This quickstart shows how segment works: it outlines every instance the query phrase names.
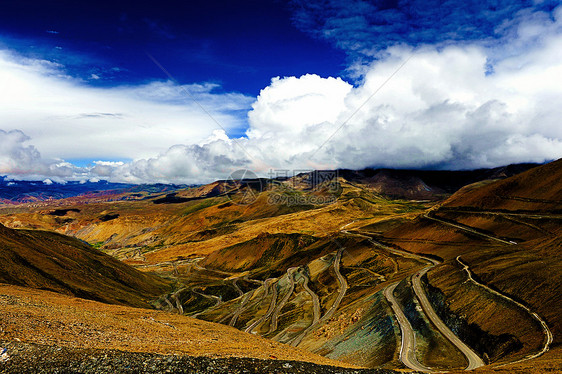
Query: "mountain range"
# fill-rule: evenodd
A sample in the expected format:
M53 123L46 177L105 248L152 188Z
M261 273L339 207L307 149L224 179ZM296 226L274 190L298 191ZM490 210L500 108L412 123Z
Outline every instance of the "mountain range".
M197 365L201 356L267 360L249 365L256 371L270 361L273 372L297 372L304 361L311 364L306 371L353 370L368 372L475 370L482 373L536 373L562 371L561 335L562 243L562 159L542 166L529 164L473 171L338 170L335 180L311 186L309 174L274 180L224 180L201 186L160 188L140 192L129 187L104 194L82 194L37 202L4 203L0 208L1 303L0 346L10 346L14 356L5 366L14 372L30 370L15 352L31 352L38 347L73 350L78 357L86 347L96 358L110 348L127 355L127 361L136 366L147 354L175 354ZM72 367L77 359L71 354L57 361L61 368ZM92 339L78 339L81 325ZM225 373L235 369L226 361L220 361ZM185 344L167 342L179 342L183 333L189 334Z

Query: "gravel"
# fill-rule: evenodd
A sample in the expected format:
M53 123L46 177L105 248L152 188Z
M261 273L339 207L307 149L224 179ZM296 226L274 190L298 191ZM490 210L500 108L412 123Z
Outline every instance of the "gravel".
M114 350L86 349L70 348L27 343L12 341L0 341L0 353L4 352L4 361L0 360L0 373L32 373L36 374L49 373L93 373L98 374L113 373L193 373L210 374L227 373L231 374L252 373L295 373L318 374L387 374L396 373L395 371L380 369L362 370L341 368L296 361L250 359L251 358L230 358L200 357L173 355L164 355L149 353L137 353Z

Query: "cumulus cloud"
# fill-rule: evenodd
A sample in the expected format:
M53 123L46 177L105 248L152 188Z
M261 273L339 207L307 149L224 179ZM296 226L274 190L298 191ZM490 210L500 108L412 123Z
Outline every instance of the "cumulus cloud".
M156 157L140 160L114 168L109 175L110 179L133 183L140 183L148 181L157 181L183 183L200 183L225 178L234 170L250 167L250 163L233 144L231 140L214 140L208 143L200 145L175 145Z
M253 138L263 136L268 132L276 133L297 131L318 123L335 121L337 117L345 108L344 100L351 90L353 86L339 78L322 78L316 75L309 74L301 77L288 77L281 79L277 77L273 79L270 85L261 91L258 99L252 106L253 110L249 114L251 129L250 133Z
M61 149L89 149L86 143L64 144L72 140L49 143L41 138L46 135L32 126L24 131L32 140L19 131L0 132L0 173L78 179L105 179L138 183L148 182L200 183L223 178L236 169L249 168L265 176L270 169L306 170L316 168L361 168L370 167L447 168L456 169L490 167L519 162L542 162L562 157L562 39L562 6L549 19L531 17L526 23L520 19L507 26L516 49L506 46L487 46L480 43L464 43L459 45L410 47L403 44L385 50L384 57L361 67L361 84L352 85L342 79L308 74L298 77L277 77L255 98L247 115L248 127L244 137L231 138L222 129L202 128L196 117L188 140L182 136L183 130L170 125L174 143L166 145L153 133L145 134L131 123L148 122L159 131L185 115L182 96L171 82L154 82L141 87L122 87L109 91L98 91L108 99L84 107L82 90L71 91L80 97L73 101L72 120L81 124L91 120L90 127L81 127L80 134L96 130L94 122L110 133L104 141L124 149L119 155L134 160L130 162L108 162L112 157L101 158L91 166L79 168L60 160L65 152L52 149L54 143ZM222 121L235 123L241 119L227 116L232 111L237 111L249 99L236 94L215 95L213 84L200 84L189 87L209 108L213 108ZM42 68L41 80L51 77L60 69L41 62L34 62L28 69L35 73ZM52 147L44 159L38 154L48 143ZM115 124L126 122L129 117L136 119L121 128ZM168 110L159 123L152 110L159 115ZM100 142L101 131L90 140ZM130 103L144 103L148 108L140 108ZM111 156L111 146L104 150ZM397 72L398 68L409 58L408 62ZM34 92L25 87L22 92ZM396 72L392 79L383 83Z
M245 137L231 140L223 133L217 133L203 144L175 146L156 157L131 163L115 169L113 176L121 175L129 181L150 180L191 181L225 178L233 169L250 168L264 175L269 169L356 168L374 167L441 168L455 169L489 167L521 162L542 162L562 157L562 110L558 104L562 96L562 36L552 36L539 48L516 58L527 63L515 68L515 60L506 59L495 67L494 75L487 72L488 51L480 46L447 47L442 49L427 48L414 52L408 48L389 49L389 57L373 64L366 70L363 84L355 88L343 80L309 75L273 79L270 85L261 91L249 114L250 127ZM407 65L373 97L368 99L411 53L415 54Z
M31 139L21 131L17 130L6 131L0 130L0 175L7 175L19 179L26 179L35 180L42 179L49 176L58 181L63 181L67 178L75 178L81 171L75 166L60 160L47 160L42 158L40 152L32 145L25 145Z
M365 69L363 83L355 88L343 80L309 75L273 79L270 85L261 91L249 114L250 127L246 137L236 140L242 147L237 147L231 139L215 139L216 148L182 147L182 152L166 153L144 164L142 170L155 170L159 159L169 160L172 154L176 160L184 160L186 165L203 164L214 155L223 155L226 169L242 165L263 172L267 169L307 169L321 167L365 168L370 167L449 168L454 169L488 167L520 162L542 162L562 157L562 110L558 104L562 98L562 35L551 32L548 37L543 35L542 42L515 56L505 57L495 65L493 74L489 70L490 55L495 51L480 45L449 46L444 48L426 47L414 50L408 47L394 47L387 50L387 57L373 63ZM411 60L373 98L369 98L398 67L413 53ZM197 158L203 150L208 151L203 158ZM196 175L192 170L183 170L185 174ZM551 30L553 25L545 23L544 27ZM562 22L558 16L552 23ZM244 148L248 154L237 149Z
M30 139L22 131L14 130L7 132L0 129L0 173L6 173L14 171L24 174L34 170L34 166L41 158L39 153L35 147L31 146L26 146L22 143Z

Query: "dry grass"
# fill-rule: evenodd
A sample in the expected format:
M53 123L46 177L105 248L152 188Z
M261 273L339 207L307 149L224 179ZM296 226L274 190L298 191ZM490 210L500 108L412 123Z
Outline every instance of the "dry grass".
M242 332L236 329L183 316L157 311L112 305L65 296L50 292L0 284L0 335L2 339L67 347L115 349L124 351L199 356L226 357L246 357L262 359L275 359L305 361L319 364L349 367L355 366L327 359L314 354Z

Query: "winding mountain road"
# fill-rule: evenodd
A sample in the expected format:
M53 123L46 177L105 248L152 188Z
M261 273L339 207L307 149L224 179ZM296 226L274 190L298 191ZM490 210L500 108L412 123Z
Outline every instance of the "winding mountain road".
M172 293L172 297L175 301L176 307L178 310L179 314L183 314L184 312L183 306L180 299L179 300L178 292L177 292L173 294Z
M288 343L293 346L298 346L307 334L315 328L330 319L335 312L339 306L345 295L347 291L348 287L347 281L340 271L341 259L344 249L345 248L340 248L334 258L333 266L335 274L339 284L339 291L335 301L330 308L317 322L312 324L299 335Z
M426 213L427 214L422 214L424 218L438 222L442 224L457 228L459 229L482 237L509 245L514 245L518 243L509 241L498 238L478 231L462 225L453 223L433 217Z
M462 261L460 255L455 258L459 264L463 267L463 269L467 274L468 280L491 293L507 300L529 313L541 326L545 335L545 338L543 346L541 350L535 354L529 355L519 360L508 363L510 364L516 363L536 358L548 351L553 340L553 335L545 321L536 313L526 306L515 300L491 288L484 284L477 281L473 278L472 273L468 265Z
M278 324L278 317L281 310L287 302L293 293L295 284L294 279L294 272L299 268L292 267L287 270L287 275L289 282L289 290L285 294L282 300L278 303L273 312L271 316L271 320L270 327L268 334L273 332L277 330Z
M247 274L242 277L239 277L231 279L234 286L239 294L239 298L242 297L241 302L235 311L226 315L217 322L219 323L223 323L230 318L229 326L234 326L238 318L243 311L249 307L247 303L257 290L261 289L261 287L266 283L263 281L249 279ZM240 279L244 280L248 282L253 283L260 285L261 286L246 293L241 290L237 283ZM267 297L267 287L265 293L263 297Z
M171 312L172 310L172 313L175 308L174 305L170 302L169 297L168 295L164 295L164 300L169 307Z
M196 294L208 299L213 300L215 301L215 305L214 305L199 312L190 315L190 317L196 318L201 314L208 310L208 309L216 307L222 304L222 298L218 296L212 295L208 295L198 291L195 290L202 288L198 286L197 287L193 287L191 290L192 293Z
M396 287L400 282L400 280L386 287L383 292L385 297L389 303L395 315L399 325L401 333L401 346L399 356L400 361L411 369L424 372L428 372L432 371L431 368L425 366L420 363L419 362L416 357L416 341L413 328L400 307L393 294Z
M235 326L237 320L245 308L246 304L253 294L255 290L253 290L244 295L242 299L240 304L236 310L229 323L229 326Z
M199 291L197 291L195 290L202 288L198 286L193 288L190 291L205 298L212 300L213 300L217 303L212 307L215 307L221 304L222 302L222 298L218 296L205 294Z
M357 236L364 238L366 238L373 246L382 248L383 249L391 253L394 249L384 245L384 244L374 241L372 237L365 235L361 233L353 232L349 232L348 230L344 230L343 228L349 225L350 224L342 226L340 229L341 232L348 235ZM389 276L391 277L398 272L399 267L397 262L394 258L390 257L388 257L392 263L394 268L393 273ZM403 252L406 253L408 252ZM378 278L378 273L377 276Z
M522 213L515 212L496 210L491 210L469 209L465 208L459 209L451 208L447 207L445 211L450 212L467 213L482 214L494 215L503 216L509 216L526 218L535 219L555 219L557 220L562 219L562 214L544 214Z
M272 299L268 308L267 312L260 318L253 323L247 328L246 328L245 332L252 333L253 330L262 323L268 318L270 317L274 310L277 302L277 282L273 282L271 288L272 286ZM268 287L267 282L267 281L271 279L267 279L264 287Z
M237 283L237 281L241 278L236 278L232 280L232 284L235 289L239 295L239 296L243 296L244 294L244 293L240 288Z
M439 332L455 346L458 350L464 354L467 359L468 363L466 370L471 370L484 365L483 360L469 347L456 336L437 315L426 295L421 284L421 279L428 271L441 263L441 262L435 259L390 247L378 242L366 235L354 233L352 234L367 238L371 243L388 251L406 258L410 258L419 261L425 262L429 265L415 273L412 277L412 287L414 292L422 307L423 312ZM402 336L401 340L400 359L405 365L414 370L425 371L432 371L432 369L424 366L417 361L415 354L416 345L415 340L415 335L411 326L400 307L393 296L393 292L399 282L386 287L384 291L384 295L389 302L400 326ZM342 232L350 233L344 230Z
M308 285L309 281L309 277L301 271L299 274L304 280L302 285L305 290L310 296L312 300L313 304L313 319L311 324L316 324L320 318L320 304L318 295L313 291L312 291Z
M436 265L428 266L416 273L412 278L412 285L414 292L420 303L425 314L442 335L448 339L456 348L464 354L468 361L468 364L465 370L472 370L485 365L484 361L469 347L454 334L438 316L428 299L424 291L421 283L421 279L429 270Z

